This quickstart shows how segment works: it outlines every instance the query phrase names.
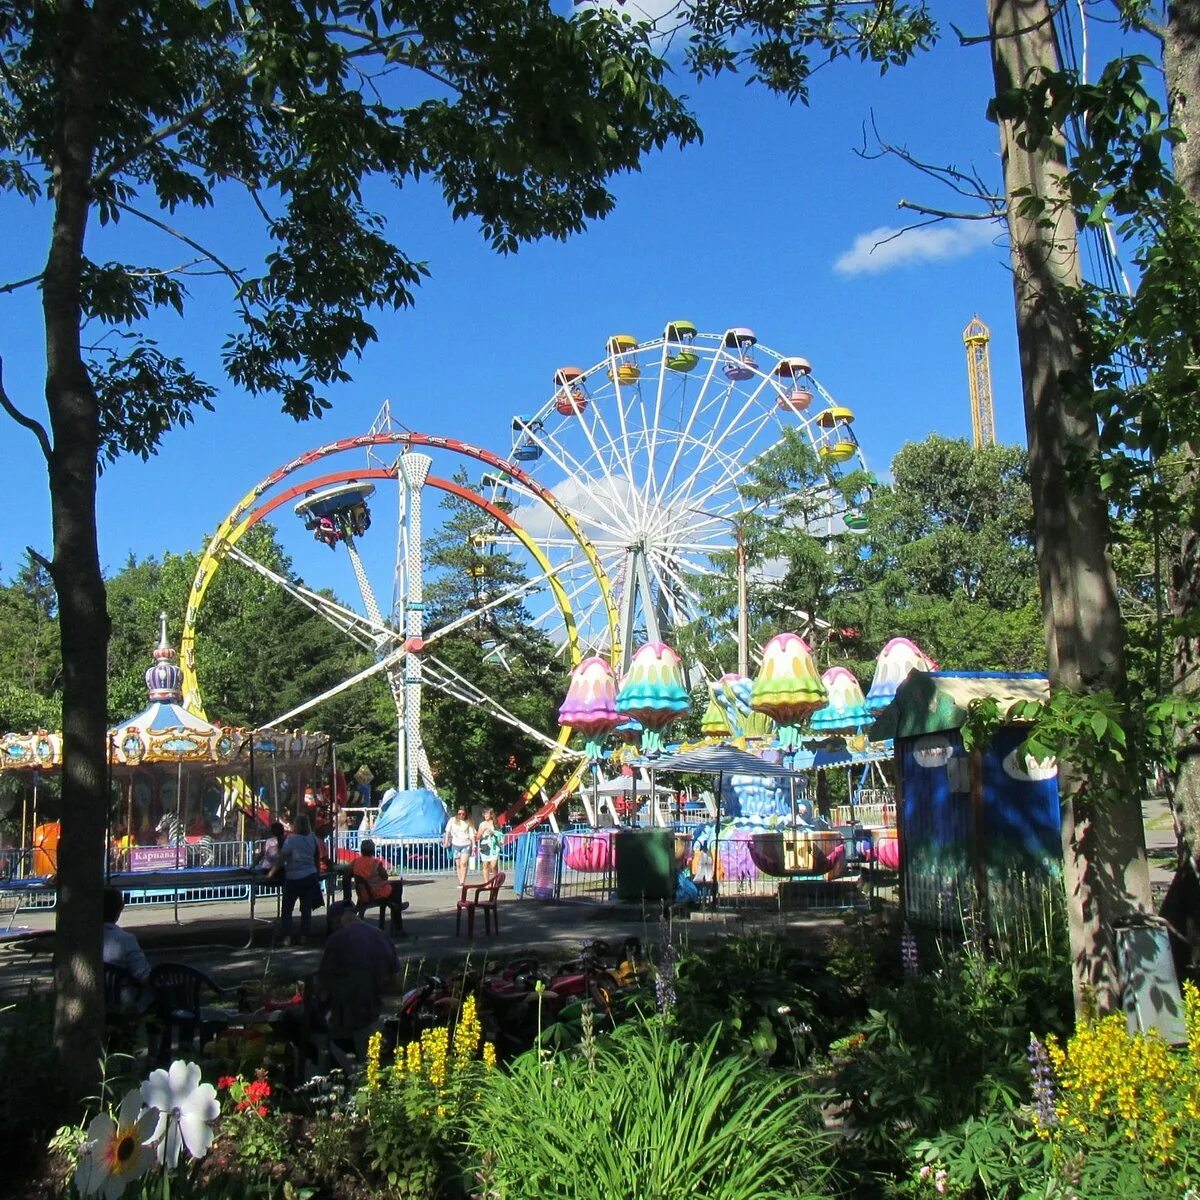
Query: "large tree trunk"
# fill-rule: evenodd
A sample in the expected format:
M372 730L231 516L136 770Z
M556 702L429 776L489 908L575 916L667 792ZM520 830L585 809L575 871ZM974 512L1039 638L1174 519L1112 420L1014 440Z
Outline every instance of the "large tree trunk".
M1074 292L1081 284L1073 213L1065 200L1066 154L1061 139L1048 140L1032 151L1020 147L1012 121L1001 121L1000 129L1033 501L1036 549L1052 689L1078 692L1119 687L1123 674L1123 637L1113 571L1108 557L1109 531L1106 504L1086 466L1097 450L1096 421L1084 402L1090 384ZM1064 866L1077 1007L1090 990L1104 1011L1120 1003L1113 925L1150 912L1149 883L1139 797L1100 801L1100 781L1089 778L1075 763L1060 762ZM996 95L1025 84L1037 69L1060 69L1048 0L987 0ZM1042 214L1022 216L1019 196L1043 197L1048 203Z
M1181 528L1180 543L1170 571L1169 599L1172 616L1180 623L1181 633L1175 638L1173 681L1175 690L1189 696L1200 693L1200 477L1199 446L1187 442L1181 449L1185 465L1178 485L1176 518ZM1200 206L1200 5L1194 0L1178 0L1168 6L1164 59L1170 122L1188 136L1173 148L1174 176L1194 206ZM1200 882L1197 878L1196 854L1200 851L1200 745L1189 729L1177 749L1179 763L1171 785L1172 801L1180 840L1178 868L1162 910L1179 936L1176 945L1182 955L1185 946L1193 968L1200 954Z
M1169 111L1172 124L1182 130L1188 137L1173 148L1174 176L1194 205L1200 206L1200 5L1193 0L1170 4L1164 52ZM1190 695L1200 692L1200 596L1200 469L1197 465L1197 447L1188 443L1183 448L1188 466L1181 481L1177 517L1183 529L1177 559L1172 565L1170 595L1172 615L1185 624L1185 632L1175 639L1174 682L1176 689ZM1181 762L1174 784L1175 805L1189 858L1200 850L1200 750L1193 737L1181 748Z
M101 892L103 885L107 796L106 662L109 625L96 536L95 509L99 431L97 398L81 353L81 303L79 288L84 238L91 201L90 186L95 133L94 122L96 51L93 13L83 4L72 4L64 14L60 43L61 103L55 151L53 231L43 282L47 367L46 393L53 439L49 470L54 547L52 571L58 598L63 660L63 735L62 828L58 854L58 900L54 967L56 988L55 1047L60 1067L59 1081L75 1099L89 1094L98 1070L103 1025Z

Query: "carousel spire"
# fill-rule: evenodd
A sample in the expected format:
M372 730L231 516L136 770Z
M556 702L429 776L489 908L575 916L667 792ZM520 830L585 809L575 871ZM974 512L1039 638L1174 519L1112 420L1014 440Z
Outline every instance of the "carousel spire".
M182 692L183 672L174 662L177 653L169 646L167 631L167 613L160 612L160 643L153 653L154 663L146 672L145 677L150 703L159 702L179 704L182 702Z

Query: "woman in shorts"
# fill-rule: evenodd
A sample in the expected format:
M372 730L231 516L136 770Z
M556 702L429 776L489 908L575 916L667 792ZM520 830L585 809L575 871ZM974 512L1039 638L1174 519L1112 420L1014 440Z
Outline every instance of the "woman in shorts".
M476 832L465 806L459 806L454 817L448 821L444 835L444 847L450 850L454 858L456 872L460 886L465 886L469 867L469 861L476 843Z
M490 807L484 809L476 835L483 880L486 885L497 873L502 840L502 836L495 823L495 810Z

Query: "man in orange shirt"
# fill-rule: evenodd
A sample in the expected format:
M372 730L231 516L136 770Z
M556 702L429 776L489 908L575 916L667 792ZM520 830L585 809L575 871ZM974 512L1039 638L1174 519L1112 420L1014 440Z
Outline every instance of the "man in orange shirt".
M402 932L402 912L410 905L402 900L403 883L399 880L390 881L386 864L375 855L375 845L371 839L362 839L359 855L351 862L350 871L356 885L356 891L361 902L365 895L372 903L384 902L390 910L392 931L396 933Z

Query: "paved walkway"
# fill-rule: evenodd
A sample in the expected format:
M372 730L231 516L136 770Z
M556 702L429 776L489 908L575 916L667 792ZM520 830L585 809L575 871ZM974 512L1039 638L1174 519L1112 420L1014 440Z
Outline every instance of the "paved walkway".
M404 918L405 936L395 942L409 976L468 959L478 964L495 957L505 961L531 951L552 962L572 958L585 939L603 938L617 949L626 937L637 936L648 944L659 939L660 905L601 905L569 901L552 904L518 898L507 886L500 895L500 933L486 937L481 914L471 942L456 933L455 907L459 892L453 878L406 879L404 896L411 904ZM266 975L302 977L316 969L325 935L324 912L314 914L314 940L305 947L285 947L279 939L273 900L259 900L251 945L248 901L218 902L180 906L178 924L170 904L127 907L120 924L136 933L150 961L182 961L201 967L225 985L234 984ZM774 934L795 929L820 938L845 927L837 914L805 914L765 909L752 912L689 913L673 918L676 939L707 938L752 927ZM28 987L49 985L51 937L34 944L34 951L9 946L0 952L0 1000L8 1000ZM53 930L53 911L21 912L16 923L38 930Z

